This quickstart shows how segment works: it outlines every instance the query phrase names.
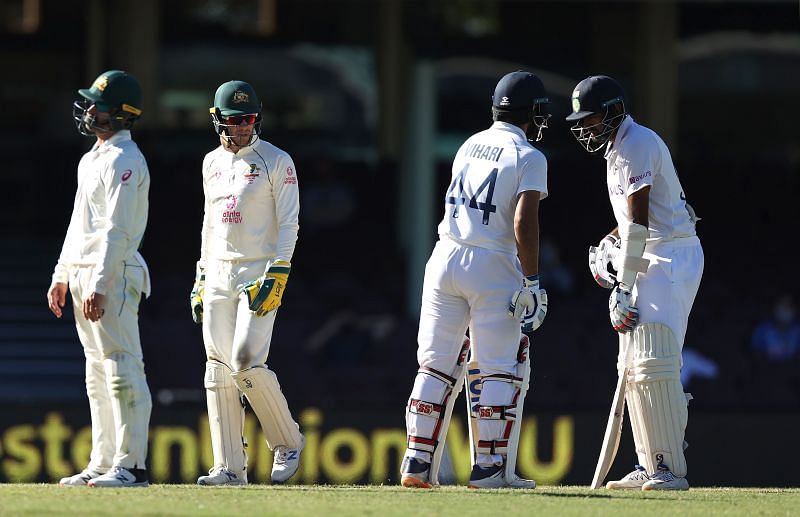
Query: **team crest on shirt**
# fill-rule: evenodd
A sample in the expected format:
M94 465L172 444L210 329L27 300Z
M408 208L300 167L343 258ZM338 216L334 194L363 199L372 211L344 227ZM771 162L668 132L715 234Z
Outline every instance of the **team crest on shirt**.
M576 89L574 91L572 95L572 108L575 113L579 112L581 108L580 100L579 99L580 91Z
M245 92L240 90L236 90L233 95L232 100L234 104L250 102L249 101L249 95Z
M297 179L291 166L288 166L286 170L286 177L284 183L284 185L289 184L297 184Z
M243 175L248 180L248 184L252 184L256 178L260 176L261 169L254 163L249 164L250 168L248 172Z

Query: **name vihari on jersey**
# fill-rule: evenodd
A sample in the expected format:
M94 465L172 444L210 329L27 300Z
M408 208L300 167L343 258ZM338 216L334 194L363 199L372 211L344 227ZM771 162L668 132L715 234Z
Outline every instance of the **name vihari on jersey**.
M499 147L474 143L467 148L464 155L471 158L484 159L490 161L498 161L504 149L503 147Z

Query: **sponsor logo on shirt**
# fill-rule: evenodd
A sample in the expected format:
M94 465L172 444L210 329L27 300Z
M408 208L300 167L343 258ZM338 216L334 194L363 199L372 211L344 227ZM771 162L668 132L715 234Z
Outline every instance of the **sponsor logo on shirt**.
M608 187L609 193L611 196L620 195L624 195L624 190L622 186L618 184L616 185L609 185Z
M292 166L288 166L286 170L286 177L284 183L284 185L289 184L297 184L297 179L295 175L294 177L294 172Z
M127 182L130 178L132 175L132 170L128 170L124 171L121 177L121 180L123 184L127 184Z
M241 212L236 210L238 202L238 198L234 195L230 195L225 198L227 200L226 205L226 210L222 214L222 223L235 224L240 224L242 220Z
M647 171L641 175L633 176L629 179L629 184L634 184L644 179L645 178L650 177L652 176L651 171Z

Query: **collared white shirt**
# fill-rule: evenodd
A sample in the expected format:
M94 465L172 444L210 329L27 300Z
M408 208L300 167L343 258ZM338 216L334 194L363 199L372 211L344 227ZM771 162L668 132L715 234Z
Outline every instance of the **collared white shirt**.
M516 254L517 250L513 224L518 196L521 192L533 190L541 192L541 200L547 196L547 162L545 156L529 143L523 130L515 125L497 121L490 128L472 136L460 147L453 163L451 183L445 196L444 216L438 228L439 235L463 244Z
M112 282L121 275L125 261L140 261L136 256L147 224L150 177L145 159L128 130L120 130L105 142L97 141L89 152L84 155L78 164L78 183L73 210L66 236L53 276L53 282L68 283L68 268L72 265L95 265L87 291L106 295Z
M694 222L687 208L686 197L673 164L670 153L665 143L653 130L637 124L629 114L621 124L614 140L606 148L605 157L607 164L607 183L610 201L619 227L623 227L632 224L632 218L629 212L627 198L632 194L649 185L649 233L648 244L692 236L696 235Z
M291 261L298 233L299 197L297 173L292 159L286 152L258 138L255 143L235 153L230 152L220 146L205 156L202 171L205 205L199 266L205 268L208 260L237 260L241 261L267 259Z

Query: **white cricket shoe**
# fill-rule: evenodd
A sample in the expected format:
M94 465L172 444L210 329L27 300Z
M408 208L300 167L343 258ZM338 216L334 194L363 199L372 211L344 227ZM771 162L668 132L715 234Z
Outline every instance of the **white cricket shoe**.
M494 465L487 467L482 467L478 465L474 465L471 474L469 484L469 488L475 489L482 488L504 488L527 489L532 489L536 487L536 481L521 478L515 474L507 480L505 476L505 465Z
M114 488L141 487L148 487L149 483L146 469L127 468L116 466L111 468L108 472L87 482L87 486L91 487Z
M301 442L299 448L291 449L285 446L277 446L274 451L273 466L271 473L271 479L273 484L282 484L289 480L298 470L300 461L300 456L305 444L305 438L301 435Z
M203 486L244 485L248 484L246 471L239 475L222 466L211 468L208 475L200 476L197 480L197 484Z
M647 473L645 468L640 465L636 465L635 470L630 473L619 480L615 481L609 481L606 485L606 489L633 489L640 490L646 482L648 482L651 478Z
M401 486L408 488L418 488L429 489L433 487L430 481L430 463L409 456L405 456L401 465Z
M685 478L677 477L669 470L658 470L648 481L642 485L642 490L689 490L689 486L688 482Z
M87 482L100 476L104 473L93 469L86 468L81 472L72 476L61 478L59 482L59 486L71 487L80 486L87 486Z

